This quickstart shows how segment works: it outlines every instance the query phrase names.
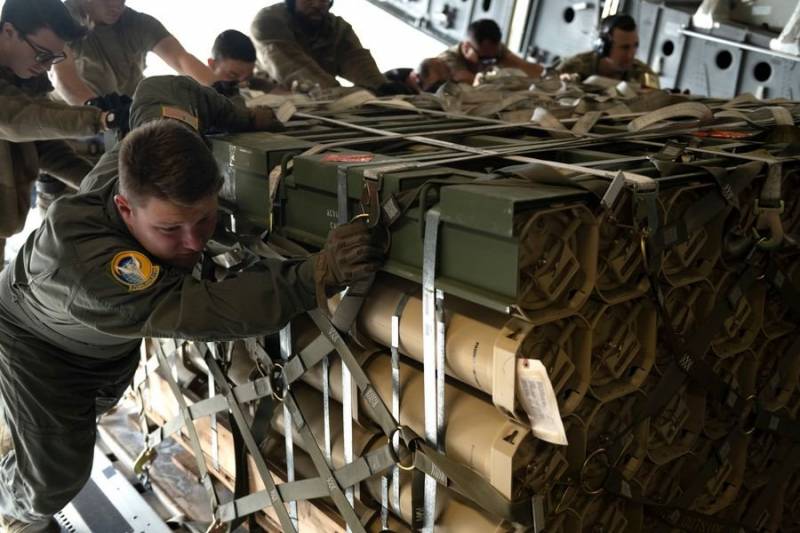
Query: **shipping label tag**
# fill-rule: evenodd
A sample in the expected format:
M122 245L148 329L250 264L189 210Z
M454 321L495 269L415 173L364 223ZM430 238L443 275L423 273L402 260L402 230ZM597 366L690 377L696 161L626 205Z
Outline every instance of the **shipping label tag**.
M530 420L533 434L538 438L547 442L558 445L568 445L567 439L554 390L546 369L540 360L523 358L517 360L517 388L519 400Z

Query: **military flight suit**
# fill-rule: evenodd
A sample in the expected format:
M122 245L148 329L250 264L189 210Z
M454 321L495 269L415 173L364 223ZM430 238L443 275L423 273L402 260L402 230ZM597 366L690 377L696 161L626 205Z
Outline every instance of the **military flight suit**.
M559 73L574 74L578 74L581 80L583 80L593 75L598 74L598 65L602 55L595 51L584 52L561 61L555 68ZM659 78L651 68L646 64L634 58L634 63L630 70L624 73L621 79L625 81L637 83L644 87L648 87L656 89L660 88Z
M101 111L93 107L71 106L45 98L47 92L52 89L46 75L32 80L23 80L17 77L8 69L0 68L0 270L2 269L5 244L5 239L22 230L30 207L31 190L41 169L77 188L83 177L92 169L89 161L78 155L63 139L94 135L103 129Z
M312 31L291 15L285 3L280 3L262 9L256 16L250 29L256 45L261 69L265 71L280 84L290 87L294 81L318 84L323 88L339 87L336 76L346 79L355 85L374 90L386 82L369 51L363 47L351 26L343 18L330 14L325 17L320 28Z
M468 71L477 74L483 70L482 65L470 62L463 56L460 43L449 48L437 56L440 59L449 67L451 72L462 71ZM502 44L497 58L497 66L503 66L502 62L508 52L506 46Z
M69 44L74 54L76 66L79 76L96 94L101 96L115 92L119 94L132 95L140 81L144 78L144 71L146 67L146 55L162 40L171 35L161 23L153 17L126 7L118 21L112 25L91 25L78 0L66 0L65 4L76 20L92 28L83 39Z
M142 337L175 337L198 340L223 340L262 335L276 331L296 315L316 306L312 259L300 261L266 259L247 271L217 283L198 281L185 271L159 262L148 254L129 232L113 201L119 184L109 161L95 169L80 193L53 203L41 228L29 238L15 261L0 276L0 395L5 406L5 420L13 436L14 450L0 460L0 513L28 523L41 520L57 512L77 494L90 475L96 431L95 416L114 404L131 381L139 358L139 347ZM164 77L145 80L134 97L132 126L163 116L180 116L170 105L170 99L184 99L182 110L194 112L199 124L221 128L247 124L246 110L238 109L225 98L185 77ZM154 104L156 95L169 93L165 106Z

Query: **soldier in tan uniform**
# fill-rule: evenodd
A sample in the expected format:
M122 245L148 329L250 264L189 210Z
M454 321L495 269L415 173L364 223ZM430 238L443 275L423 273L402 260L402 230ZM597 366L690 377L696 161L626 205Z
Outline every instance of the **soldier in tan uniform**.
M488 19L484 19L472 22L467 30L467 39L441 53L438 57L449 67L451 79L458 82L472 84L477 74L493 67L508 68L515 68L520 70L530 77L537 78L541 76L544 70L542 66L537 64L526 61L506 48L502 41L502 32L495 21Z
M256 72L256 66L257 56L254 44L248 36L234 29L222 31L216 38L212 47L212 56L206 62L217 79L213 86L219 93L233 99L237 103L243 104L247 100L246 96L250 92L241 93L240 89L251 90L265 92L273 92L279 85L264 72Z
M141 337L173 337L200 340L223 340L264 335L281 329L290 319L316 306L318 295L329 295L379 269L383 250L374 246L366 224L343 225L331 231L323 251L301 260L262 259L246 270L217 283L198 279L191 273L216 225L218 192L223 182L213 156L199 132L212 127L221 130L249 129L260 125L258 113L235 105L221 95L185 77L156 77L142 81L133 99L131 122L135 128L105 159L115 153L114 161L100 162L78 194L62 199L52 205L41 228L30 237L12 265L0 277L0 395L5 406L5 423L14 443L0 461L0 511L7 532L60 532L52 516L78 493L90 475L96 431L96 416L113 406L130 383L138 362Z
M76 19L91 28L87 36L69 43L66 60L55 67L56 88L67 101L74 104L83 104L112 93L131 96L144 76L146 54L151 51L157 55L178 73L187 75L206 85L210 85L216 80L210 69L195 57L187 52L178 40L155 18L125 6L125 0L66 0L65 4Z
M555 67L559 73L576 75L581 81L593 75L637 83L644 87L658 89L660 85L658 77L648 65L635 58L639 43L637 27L633 18L628 15L614 15L603 20L600 31L598 42L595 50L576 55L561 62Z
M285 0L285 2L266 7L257 14L251 26L251 33L256 43L261 68L279 83L290 89L294 83L309 86L319 85L321 89L339 87L337 76L347 79L355 85L383 94L407 93L407 89L403 84L390 82L382 75L369 51L363 47L351 26L343 19L330 13L329 9L333 2L328 0Z
M82 179L91 168L90 163L76 154L62 139L91 135L117 125L114 115L89 107L74 107L45 98L51 88L46 73L53 64L63 59L65 42L79 37L85 30L72 19L60 0L6 0L0 18L0 270L3 265L5 239L19 232L23 228L30 206L31 190L41 168L77 189Z

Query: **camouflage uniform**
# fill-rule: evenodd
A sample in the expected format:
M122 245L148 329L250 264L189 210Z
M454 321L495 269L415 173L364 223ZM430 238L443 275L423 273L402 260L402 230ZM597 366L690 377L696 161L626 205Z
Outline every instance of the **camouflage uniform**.
M578 74L581 80L598 74L598 65L602 55L595 51L591 51L576 55L561 61L555 68L559 73ZM632 68L624 73L620 80L637 83L643 86L659 89L659 78L648 65L635 58Z
M161 23L153 17L126 7L118 21L112 25L91 25L78 0L66 0L65 4L78 21L91 27L91 31L81 40L70 44L70 48L74 54L77 71L82 80L98 95L114 93L132 95L140 81L144 78L144 71L146 67L146 55L162 40L171 35Z
M247 271L217 283L200 282L185 271L159 263L136 241L119 215L113 199L118 190L115 161L107 159L117 151L107 153L79 192L52 205L41 228L29 239L13 263L0 276L0 395L5 405L5 421L12 434L14 447L0 462L0 514L28 523L46 519L67 504L79 491L90 476L96 432L95 417L114 405L131 381L139 359L141 337L177 337L196 340L225 339L263 335L278 330L294 316L316 306L312 259L301 261L264 260ZM249 112L187 78L165 77L144 80L135 94L131 126L164 116L183 117L192 123L191 109L201 128L241 129L250 126ZM170 103L181 101L181 109L171 109ZM167 108L157 103L163 94Z
M342 18L331 14L327 15L318 30L312 34L293 17L284 2L263 9L257 14L250 29L257 48L261 68L280 84L289 87L295 82L317 84L322 88L339 87L336 76L347 79L355 85L374 90L386 82L369 51L363 48L351 26Z
M102 130L101 111L92 107L73 106L53 101L45 97L47 92L53 88L45 76L30 80L23 80L17 77L9 70L0 68L0 258L2 258L6 238L22 230L30 207L31 189L41 169L77 188L83 177L92 169L89 161L79 156L63 139L95 134Z
M467 61L462 52L460 43L449 48L437 56L438 58L445 62L450 69L451 73L459 71L468 71L477 74L483 70L482 65ZM505 45L501 45L501 49L497 59L497 65L502 67L504 59L507 53L507 49Z

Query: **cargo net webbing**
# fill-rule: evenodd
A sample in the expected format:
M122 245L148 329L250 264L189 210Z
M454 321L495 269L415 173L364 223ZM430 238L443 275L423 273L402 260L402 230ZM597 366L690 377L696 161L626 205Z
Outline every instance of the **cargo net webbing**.
M558 398L570 445L561 448L530 438L503 457L497 441L483 449L495 465L507 458L506 479L458 446L479 436L447 432L457 424L459 402L448 397L444 436L435 447L417 436L428 413L406 423L385 383L400 365L368 352L358 355L319 310L310 315L316 331L302 349L288 350L286 360L268 356L262 346L250 340L247 349L260 368L258 377L237 385L231 384L228 349L195 345L219 393L191 405L180 404L181 414L148 436L148 447L185 428L193 450L199 438L192 426L201 417L229 411L266 489L222 505L212 494L216 526L272 505L284 530L297 527L285 504L304 499L330 498L351 530L373 528L377 515L357 512L357 488L379 500L414 529L422 526L420 495L429 487L418 478L402 485L397 498L394 484L374 479L398 471L418 472L458 495L439 510L437 524L453 519L448 509L480 509L474 524L543 526L536 513L545 513L547 531L605 530L615 532L644 530L737 531L796 529L800 516L799 429L796 421L800 407L800 336L797 328L800 276L796 267L797 177L793 162L768 154L742 165L740 153L731 165L691 168L701 182L650 194L623 193L632 214L624 220L624 231L613 233L607 211L592 215L606 221L607 246L619 251L619 262L606 262L607 286L577 308L547 317L525 316L502 326L507 339L518 340L513 356L541 359L546 365ZM280 405L271 419L306 452L315 473L307 479L274 485L253 432L252 403L260 401ZM448 372L459 381L490 396L514 427L500 440L516 447L522 418L514 401L501 401L491 362L478 369L447 357ZM323 406L323 423L318 425L319 398L299 381L322 381L325 405L333 399L359 405L366 413L342 440L351 443L337 449L332 408ZM152 351L164 375L188 344L156 343ZM425 314L412 298L390 300L401 329L405 313ZM346 366L355 385L341 381L337 392L330 378L337 364ZM780 208L767 202L764 192L776 178L781 185ZM484 322L465 313L463 323L475 333ZM531 254L531 265L546 271L546 254ZM544 284L530 291L541 300L551 297ZM475 362L484 354L476 345L470 355ZM619 290L628 279L636 280L629 290ZM395 348L396 340L372 339ZM411 377L399 380L411 390ZM411 492L410 505L399 502ZM458 342L455 334L442 342ZM203 480L209 469L199 466ZM403 353L420 361L423 355Z

